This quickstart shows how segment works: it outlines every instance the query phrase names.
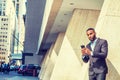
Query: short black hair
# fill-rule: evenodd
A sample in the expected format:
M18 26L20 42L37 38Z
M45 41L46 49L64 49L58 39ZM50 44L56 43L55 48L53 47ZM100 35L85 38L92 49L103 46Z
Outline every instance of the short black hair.
M95 29L93 28L88 28L86 31L86 32L90 30L93 30L95 33Z

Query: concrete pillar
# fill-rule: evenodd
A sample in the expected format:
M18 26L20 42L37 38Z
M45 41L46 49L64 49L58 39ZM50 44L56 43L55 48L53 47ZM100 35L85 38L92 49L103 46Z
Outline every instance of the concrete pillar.
M56 41L51 47L49 51L47 53L42 64L41 74L40 72L39 76L40 80L50 80L51 75L55 64L56 62L57 57L59 54L58 53L60 49L61 45L64 35L64 33L60 33L58 36L57 40Z
M119 53L120 47L120 34L119 36L120 32L120 0L105 0L103 6L101 10L100 16L97 23L96 28L96 32L97 30L98 36L99 36L103 38L108 40L109 47L108 60L107 60L109 71L107 76L107 80L120 80L120 63L119 65L120 57L120 51Z
M55 44L51 45L50 49L48 50L41 64L41 69L39 73L39 76L38 76L40 80L44 80L43 79L45 75L46 72L47 74L46 70L48 69L46 69L49 63L51 51L52 51L54 45Z
M82 64L81 58L80 47L81 44L86 44L88 40L87 41L87 36L85 36L86 34L86 29L89 27L95 27L99 14L99 11L97 10L87 10L79 9L75 9L72 17L67 29L62 43L61 44L60 50L59 51L59 55L57 57L56 62L54 66L53 72L52 72L50 80L88 80L88 76L87 74L88 68L88 64Z

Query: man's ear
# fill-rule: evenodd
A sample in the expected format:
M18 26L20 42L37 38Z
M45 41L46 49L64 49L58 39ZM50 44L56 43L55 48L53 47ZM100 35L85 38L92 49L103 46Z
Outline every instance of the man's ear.
M96 37L96 32L94 32L95 34Z

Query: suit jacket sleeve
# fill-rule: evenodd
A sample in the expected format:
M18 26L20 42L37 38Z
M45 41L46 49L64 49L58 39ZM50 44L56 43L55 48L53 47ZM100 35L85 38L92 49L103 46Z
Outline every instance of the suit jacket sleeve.
M106 40L100 40L98 44L96 44L96 46L93 52L93 57L102 58L106 58L107 57L108 49L108 44Z

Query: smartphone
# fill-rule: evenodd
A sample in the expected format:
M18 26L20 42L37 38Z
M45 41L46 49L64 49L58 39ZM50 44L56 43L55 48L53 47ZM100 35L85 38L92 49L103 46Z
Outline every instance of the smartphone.
M85 45L81 45L81 48L85 48Z

